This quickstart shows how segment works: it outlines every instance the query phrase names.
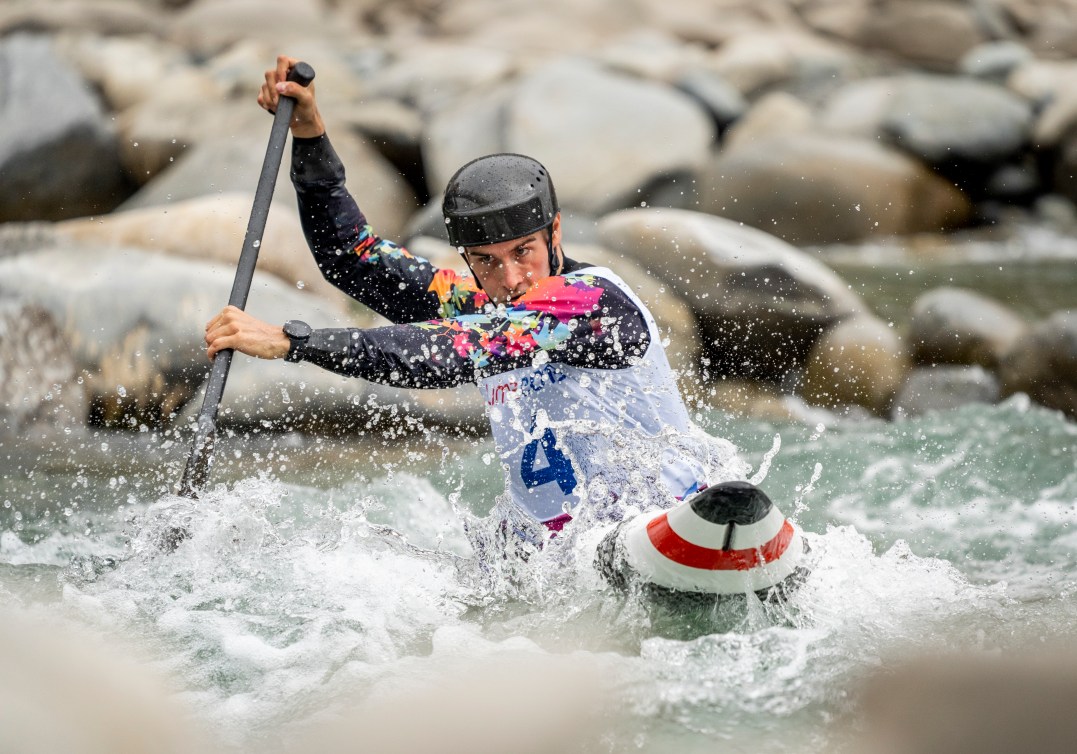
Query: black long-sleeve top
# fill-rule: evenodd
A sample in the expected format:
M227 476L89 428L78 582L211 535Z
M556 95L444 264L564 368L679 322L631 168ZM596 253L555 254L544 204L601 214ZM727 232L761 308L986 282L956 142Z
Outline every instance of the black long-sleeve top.
M614 283L586 271L590 266L566 259L562 274L545 278L511 306L494 307L472 277L440 268L375 234L345 185L345 170L326 135L315 139L293 139L292 180L296 189L302 226L315 260L328 281L395 324L385 327L366 329L317 329L305 344L296 348L288 358L314 363L334 372L401 387L434 388L455 386L531 364L538 352L546 352L550 361L601 369L623 369L644 353L651 342L645 318L633 300Z

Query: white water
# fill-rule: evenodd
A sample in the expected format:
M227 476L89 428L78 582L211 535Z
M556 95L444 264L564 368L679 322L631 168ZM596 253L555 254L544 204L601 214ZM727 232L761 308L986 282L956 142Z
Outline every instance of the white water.
M175 696L218 747L231 751L309 750L311 735L366 714L362 740L400 728L399 716L370 712L370 704L399 696L404 707L435 716L448 703L474 743L511 721L512 735L539 742L553 719L576 728L552 748L594 751L713 751L718 741L726 751L831 751L856 733L856 691L861 680L908 652L957 649L990 652L1072 632L1077 569L1075 427L1061 418L1017 401L918 421L802 427L719 421L723 432L739 433L748 474L772 467L764 485L778 501L800 499L797 516L809 533L811 575L787 603L761 603L753 597L726 604L671 607L612 591L590 565L595 545L610 523L582 520L525 562L510 557L479 568L463 525L496 530L496 520L474 518L444 462L402 464L390 474L329 487L291 482L256 476L217 486L196 503L154 493L154 484L129 493L120 513L93 516L92 536L56 523L31 543L13 529L0 534L0 605L140 645L154 671L169 676L180 691ZM462 476L487 471L488 446L463 447L454 462ZM170 555L156 546L162 527L180 523L192 534ZM43 475L30 489L63 497L64 477ZM125 555L116 568L93 569L85 555ZM509 668L509 678L491 680L489 668Z

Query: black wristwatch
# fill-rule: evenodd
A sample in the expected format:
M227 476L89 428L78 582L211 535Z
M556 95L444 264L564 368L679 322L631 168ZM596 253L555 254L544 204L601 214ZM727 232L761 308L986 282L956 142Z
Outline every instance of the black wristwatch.
M293 362L300 361L299 355L301 346L305 344L312 334L313 330L307 323L297 320L290 320L285 322L282 328L284 333L290 339L290 346L289 351L285 358L286 361Z

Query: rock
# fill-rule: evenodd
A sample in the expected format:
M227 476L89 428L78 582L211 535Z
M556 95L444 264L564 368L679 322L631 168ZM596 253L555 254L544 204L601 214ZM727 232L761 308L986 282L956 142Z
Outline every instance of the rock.
M814 344L804 372L803 397L812 403L829 407L852 405L863 406L878 414L887 414L893 397L903 383L910 368L908 357L902 343L892 327L870 314L862 314L842 321L829 329Z
M1003 359L999 371L1002 382L1002 393L1007 396L1021 391L1046 407L1062 411L1071 417L1077 418L1077 308L1057 312L1032 327L1027 337L1020 339Z
M53 34L65 31L114 35L161 34L165 25L159 13L141 3L134 3L123 0L51 0L47 4L30 0L8 0L0 11L0 37L21 32L37 34Z
M944 286L920 295L911 308L908 339L914 361L919 364L954 364L977 365L992 369L997 367L1002 357L1027 331L1027 325L1013 312L1001 304L974 291Z
M831 323L866 309L861 301L836 274L810 256L765 233L728 220L685 210L638 209L619 212L604 217L598 226L601 245L634 260L690 306L699 324L705 352L705 373L711 376L738 375L778 381L801 364L821 331Z
M423 123L419 111L395 100L383 99L368 101L346 108L337 108L334 112L334 122L356 131L407 179L411 187L423 197L427 194L422 165L422 141Z
M704 56L703 47L686 44L681 40L667 33L654 29L640 29L613 38L591 54L591 58L612 70L622 72L635 77L666 83L670 83L691 67L699 65Z
M742 94L722 77L715 73L702 68L693 68L681 75L675 82L675 86L701 104L711 116L717 129L721 132L747 112L749 106Z
M761 228L790 242L804 244L852 241L876 235L895 235L938 231L962 226L972 214L970 202L957 188L906 155L871 141L859 139L801 135L750 143L732 151L719 153L700 176L700 209Z
M16 298L0 297L0 436L26 436L63 430L81 432L85 425L87 409L85 392L78 380L69 345L52 317L41 307Z
M931 412L947 411L970 404L995 404L1000 398L1000 387L997 378L980 366L937 366L914 368L895 396L892 411L893 418L906 417L916 417Z
M1008 89L1038 106L1044 106L1056 98L1059 92L1070 87L1077 74L1077 60L1054 61L1032 60L1017 67L1011 74L1006 83Z
M0 71L5 72L0 91L0 222L15 220L57 219L107 211L121 202L129 190L121 169L115 134L90 90L64 62L60 61L48 39L17 35L0 40Z
M821 127L836 133L847 133L869 138L881 138L933 165L961 162L982 164L1002 162L1017 155L1028 144L1032 123L1032 111L1029 104L998 86L980 81L939 76L905 75L893 77L868 79L852 83L842 88L830 99L820 116Z
M196 0L174 16L168 28L171 40L199 57L207 58L220 53L235 44L248 39L257 39L277 50L292 49L297 39L320 39L322 47L332 48L338 43L347 43L349 33L356 31L342 25L325 11L318 0ZM266 68L274 63L270 60Z
M236 192L195 198L173 203L165 210L157 206L114 213L96 218L81 218L58 223L55 227L57 235L93 246L124 246L164 252L173 256L194 258L234 265L238 261L253 203L253 194ZM351 300L324 279L309 250L296 212L273 203L259 249L258 270L275 276L286 284L323 297L335 298L334 306L341 307Z
M688 175L703 164L716 134L709 118L693 100L677 91L614 74L582 60L563 59L537 69L509 87L502 87L466 100L436 116L428 129L424 156L431 193L439 192L459 166L478 156L499 151L521 152L539 159L550 171L562 206L594 214L638 203L638 193L656 181Z
M959 62L958 69L961 74L997 84L1004 84L1015 69L1034 58L1032 53L1024 44L1011 40L1002 40L983 43L969 50Z
M887 0L876 5L865 15L858 36L858 43L866 48L890 53L912 64L930 69L949 72L954 71L965 54L986 41L987 37L970 4L942 2L927 0Z
M0 294L18 294L49 312L70 344L75 366L85 377L94 422L112 424L133 420L154 424L167 421L168 416L196 394L208 370L202 339L205 322L227 302L234 274L234 267L172 258L135 249L86 245L45 250L0 260ZM344 326L350 321L342 311L335 311L314 297L295 290L272 277L256 272L247 310L269 322L282 322L289 318L303 318L315 326Z
M162 90L173 90L194 83L181 77L181 72L191 63L185 51L150 34L120 37L82 35L58 39L58 50L78 69L83 79L100 91L110 111L121 111L153 96ZM203 116L206 110L204 100L201 108ZM205 88L199 91L205 96Z
M171 169L198 145L207 142L242 139L245 143L253 134L268 134L270 121L247 103L225 101L223 93L205 71L184 67L169 78L169 85L124 111L119 117L121 158L126 172L138 185L143 186L165 171Z
M372 97L391 98L416 108L426 116L436 113L471 92L491 86L507 78L513 70L512 58L507 52L494 48L471 45L427 41L373 74L368 83L369 93Z
M718 49L707 66L745 95L757 94L769 87L790 85L800 80L840 77L855 67L854 56L843 48L820 37L801 31L782 29L749 31L736 35Z
M270 123L267 117L263 122L265 139L217 139L199 144L124 204L123 210L168 206L187 199L231 192L253 192L257 185L265 155ZM398 239L415 205L415 199L400 176L370 147L344 130L332 136L333 144L344 163L349 176L348 187L379 234L391 239ZM274 203L294 213L295 193L290 180L290 145L286 147L274 193Z
M815 120L810 107L792 95L780 91L765 95L756 101L746 115L730 128L723 139L723 150L730 151L751 143L797 134L809 133Z

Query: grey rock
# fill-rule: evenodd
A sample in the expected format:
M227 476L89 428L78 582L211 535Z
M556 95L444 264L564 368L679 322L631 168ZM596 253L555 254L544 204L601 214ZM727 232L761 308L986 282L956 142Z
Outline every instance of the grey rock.
M704 69L695 69L685 73L675 81L676 87L700 103L711 116L719 131L723 131L731 124L740 118L748 109L748 102L739 91L718 74Z
M1031 51L1024 45L1012 40L991 41L979 45L968 51L960 61L958 67L960 73L994 83L1004 84L1008 77L1017 67L1033 58Z
M35 2L31 0L8 0L0 11L0 37L21 32L39 34L54 34L67 31L83 34L90 33L108 35L161 34L166 24L159 14L145 3L135 3L122 0L53 0L47 3Z
M914 360L917 364L954 364L977 365L993 369L997 367L1003 356L1028 329L1024 321L1011 310L1000 303L971 290L949 287L933 289L920 296L911 307L908 339Z
M0 295L18 294L50 313L70 345L75 366L84 376L94 420L108 424L136 421L152 423L167 422L169 416L197 393L208 370L202 339L205 323L227 302L234 274L233 266L182 260L130 248L95 246L87 244L23 254L0 260ZM331 310L316 298L293 289L274 278L257 272L247 306L249 312L269 322L282 322L289 318L303 318L315 326L342 326L351 321L343 312ZM311 377L311 390L327 396L335 407L341 399ZM277 386L263 389L268 396Z
M536 69L509 87L503 86L464 101L435 117L428 131L428 144L424 156L431 193L440 191L459 166L480 155L500 151L526 153L543 162L550 171L562 206L594 214L639 203L639 192L658 179L694 172L704 163L716 132L707 114L691 98L675 90L608 72L590 62L574 59L562 59Z
M1028 102L1000 87L983 81L941 76L904 75L858 81L841 88L828 102L820 115L820 125L830 131L883 139L933 165L962 161L974 163L999 163L1018 154L1029 142L1033 121L1032 109Z
M66 431L80 433L85 426L87 407L85 392L80 382L68 343L52 317L41 307L18 298L0 297L0 437Z
M123 210L153 207L166 207L171 204L202 196L235 192L251 193L256 188L264 159L270 124L268 117L264 122L264 138L258 140L221 138L201 143L191 149L171 167L148 184L122 206ZM415 205L415 198L404 181L375 150L345 131L332 136L333 144L344 163L349 176L348 187L378 232L389 239L398 239ZM294 213L295 193L290 180L290 145L286 149L274 191L274 203Z
M1077 308L1056 312L1030 329L1028 336L1019 340L1003 359L999 371L1002 382L1002 393L1007 396L1021 391L1045 407L1062 411L1071 417L1077 418Z
M858 30L856 41L865 48L888 52L907 62L930 69L949 72L955 70L959 62L968 51L987 41L987 35L971 4L942 2L927 0L886 0L871 6Z
M812 345L826 326L866 309L863 303L836 274L807 254L768 234L732 221L696 212L680 210L638 209L618 212L604 217L598 226L601 245L638 263L670 291L685 300L698 320L706 358L705 370L708 375L742 375L778 381L803 364Z
M948 411L970 404L995 404L1000 398L1000 385L998 379L991 373L979 366L937 366L914 368L895 396L892 409L892 418L920 416L930 412Z
M48 40L24 34L0 40L0 156L0 222L14 220L57 219L107 211L121 202L128 190L120 165L116 137L94 96L69 66L58 58Z
M971 214L970 202L956 187L908 156L872 141L855 138L804 134L752 142L715 156L700 176L700 209L754 226L797 244L827 243L856 240L875 235L900 235L921 232L934 232L963 225Z

